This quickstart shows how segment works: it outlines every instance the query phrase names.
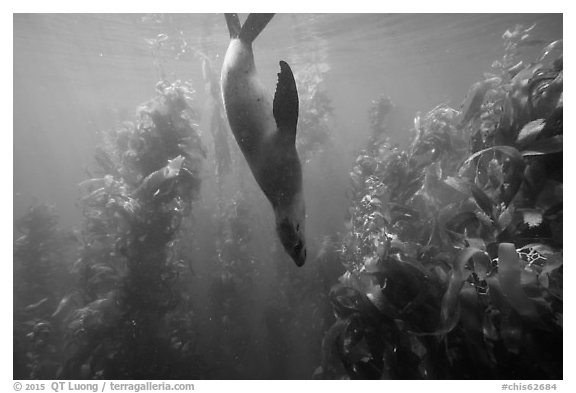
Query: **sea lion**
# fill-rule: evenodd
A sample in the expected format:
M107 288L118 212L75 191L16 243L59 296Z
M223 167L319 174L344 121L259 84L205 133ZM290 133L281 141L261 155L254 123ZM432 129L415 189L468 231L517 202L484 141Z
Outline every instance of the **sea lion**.
M302 172L301 165L295 145L299 101L296 85L292 71L286 62L280 60L280 68L274 99L272 103L256 72L252 47L252 42L272 18L274 14L250 14L242 27L237 14L226 14L225 16L231 40L224 59L221 76L223 100L230 127L255 179L273 207L276 223L276 230L284 248L298 266L302 266L306 258L305 233L305 207L302 186Z

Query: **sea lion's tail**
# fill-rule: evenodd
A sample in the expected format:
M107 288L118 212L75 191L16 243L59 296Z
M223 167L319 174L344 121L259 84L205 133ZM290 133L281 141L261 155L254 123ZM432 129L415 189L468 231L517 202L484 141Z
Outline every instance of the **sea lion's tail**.
M230 36L230 38L236 38L240 35L241 27L240 22L237 14L225 14L225 17Z
M237 14L225 14L226 20L231 39L237 37L244 42L249 44L252 43L273 17L275 14L257 14L251 13L247 18L243 25L241 26Z

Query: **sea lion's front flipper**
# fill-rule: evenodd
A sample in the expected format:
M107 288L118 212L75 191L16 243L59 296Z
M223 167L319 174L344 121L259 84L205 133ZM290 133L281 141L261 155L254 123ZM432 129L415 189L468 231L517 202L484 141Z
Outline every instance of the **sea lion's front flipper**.
M280 61L280 73L278 73L278 79L273 104L273 114L279 131L284 135L288 136L291 143L295 143L299 106L298 94L295 80L292 72L288 64L284 61Z
M230 36L230 38L237 38L239 35L241 31L241 25L237 14L225 14L225 17Z

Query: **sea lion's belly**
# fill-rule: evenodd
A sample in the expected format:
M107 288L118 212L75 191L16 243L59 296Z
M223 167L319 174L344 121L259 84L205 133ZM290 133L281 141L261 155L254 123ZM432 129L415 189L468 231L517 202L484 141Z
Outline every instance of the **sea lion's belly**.
M301 167L295 147L282 143L280 135L276 134L274 136L263 141L259 155L250 165L255 178L263 191L267 197L274 206L285 206L289 205L295 195L301 191L302 177Z
M261 145L275 133L276 127L275 121L273 117L272 104L268 98L268 95L255 74L247 75L235 75L235 71L230 71L224 83L224 89L223 93L225 106L230 125L236 140L248 160L252 160L255 155L257 156L260 152Z

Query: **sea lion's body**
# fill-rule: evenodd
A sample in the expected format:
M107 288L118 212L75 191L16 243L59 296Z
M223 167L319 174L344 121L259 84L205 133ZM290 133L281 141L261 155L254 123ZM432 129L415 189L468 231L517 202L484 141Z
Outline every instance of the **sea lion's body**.
M295 139L298 114L298 97L293 76L289 66L284 62L280 62L281 68L274 103L257 76L252 49L252 41L270 20L272 15L259 15L251 14L241 29L236 15L226 15L231 37L231 41L224 60L222 71L222 92L228 120L236 140L258 184L273 206L276 219L276 229L285 249L300 267L304 262L306 257L304 234L304 204L302 190L302 173L300 161L295 146Z

